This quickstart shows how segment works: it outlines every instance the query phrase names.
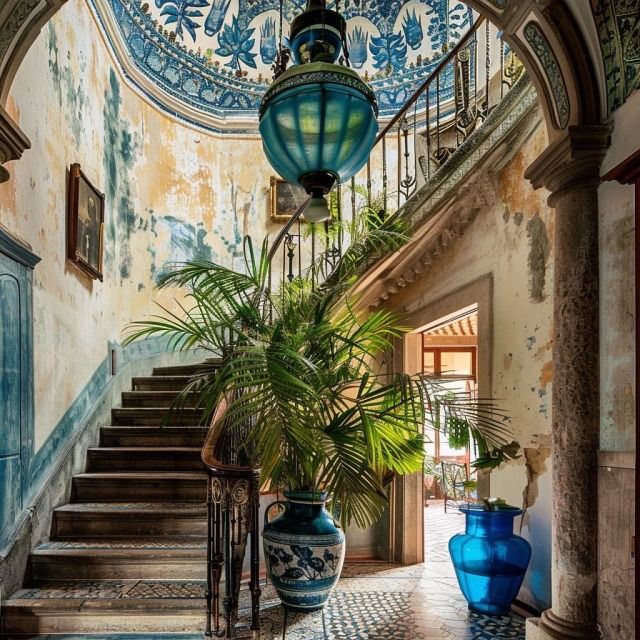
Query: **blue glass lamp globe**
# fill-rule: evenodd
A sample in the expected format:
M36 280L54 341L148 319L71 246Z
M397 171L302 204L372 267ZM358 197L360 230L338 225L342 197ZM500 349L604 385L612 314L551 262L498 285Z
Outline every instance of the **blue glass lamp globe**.
M293 67L285 72L265 95L261 108L260 129L265 153L272 166L286 180L303 185L308 191L315 186L326 193L335 181L342 183L357 173L366 163L378 131L376 106L372 91L353 70L322 62L317 62ZM314 178L322 182L317 185L313 184Z
M298 63L282 73L269 88L261 102L259 127L265 153L272 167L287 181L301 184L313 198L321 198L337 183L343 183L353 176L366 164L377 135L377 105L373 91L353 70L335 63L341 49L345 27L344 18L335 12L327 10L319 0L310 0L307 10L292 22L291 47L294 59Z

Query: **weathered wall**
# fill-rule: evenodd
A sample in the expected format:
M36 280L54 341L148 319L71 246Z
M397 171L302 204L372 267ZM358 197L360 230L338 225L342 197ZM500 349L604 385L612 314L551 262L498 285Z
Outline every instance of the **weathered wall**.
M30 51L15 80L7 107L31 140L32 148L12 169L12 180L0 186L0 222L12 233L30 244L42 260L34 274L36 450L41 447L73 399L78 395L102 359L108 340L118 340L126 323L153 311L152 292L157 274L166 262L198 257L237 264L243 235L249 231L259 239L267 232L266 211L270 170L257 139L217 138L175 123L147 103L125 85L83 0L70 0L45 28ZM92 281L66 261L66 173L72 162L78 162L95 185L106 194L104 282ZM171 305L175 291L159 297Z
M605 181L598 190L600 251L600 442L598 490L599 539L598 617L604 640L630 640L635 637L634 588L635 560L633 556L635 528L635 452L636 448L635 309L635 206L634 186ZM640 132L638 128L638 114L640 110L640 91L636 91L614 114L612 144L603 163L602 174L606 173L640 149Z
M635 451L635 383L635 335L634 290L635 265L634 236L634 186L605 181L599 188L600 262L600 306L601 326L600 330L601 420L601 449L607 451ZM601 173L605 174L640 148L640 132L638 126L638 114L640 110L640 90L636 92L613 116L612 144L604 160Z
M479 344L480 350L491 348L492 394L511 417L510 424L514 437L523 449L520 459L493 472L491 476L491 494L527 508L520 531L533 546L532 561L520 597L542 610L550 604L550 544L551 510L550 447L552 373L551 351L553 271L553 212L546 204L547 193L543 190L535 192L523 178L524 171L546 146L545 126L540 123L518 152L494 175L482 171L461 187L456 195L456 211L465 207L478 209L474 222L466 229L463 237L455 240L435 258L433 263L416 282L403 288L388 302L396 309L409 308L412 317L417 317L419 308L429 306L488 274L493 276L491 339ZM479 377L488 375L487 371L479 370Z

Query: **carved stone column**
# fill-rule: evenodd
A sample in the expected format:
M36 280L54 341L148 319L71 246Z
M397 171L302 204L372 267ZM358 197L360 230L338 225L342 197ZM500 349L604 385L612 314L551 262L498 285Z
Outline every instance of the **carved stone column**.
M7 181L9 178L9 172L2 165L6 162L20 158L24 150L30 148L30 143L27 137L13 121L4 109L0 105L0 183Z
M544 186L552 192L548 203L555 208L553 386L552 417L553 468L552 589L552 608L544 612L541 619L527 626L527 638L580 638L592 640L597 637L597 455L599 443L599 407L598 212L597 187L600 181L599 168L609 142L610 127L606 126L572 127L534 162L524 175L537 188Z

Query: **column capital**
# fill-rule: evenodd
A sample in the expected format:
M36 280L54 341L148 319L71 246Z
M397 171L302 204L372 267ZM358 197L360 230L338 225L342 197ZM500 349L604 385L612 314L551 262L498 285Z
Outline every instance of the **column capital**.
M608 123L601 125L571 126L557 139L526 169L525 176L535 189L545 186L550 192L549 205L554 207L554 201L561 192L598 185L600 181L600 165L610 144L612 125Z
M0 183L9 180L9 172L2 165L9 161L19 159L24 151L30 148L30 141L13 120L2 106L0 106Z

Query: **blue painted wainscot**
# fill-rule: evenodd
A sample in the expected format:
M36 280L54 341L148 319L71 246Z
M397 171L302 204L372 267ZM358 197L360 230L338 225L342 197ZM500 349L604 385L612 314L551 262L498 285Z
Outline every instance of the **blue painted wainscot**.
M170 352L166 339L155 339L140 341L124 347L112 341L106 345L105 356L85 386L68 408L43 445L34 452L34 401L32 283L33 269L40 259L25 246L0 229L0 557L8 551L29 515L30 510L34 510L41 496L67 458L75 443L94 417L117 379L110 370L114 356L120 371L129 364L154 355Z
M33 453L34 427L33 386L32 285L32 270L41 259L0 228L0 542L9 533L27 501L30 483L28 468Z

